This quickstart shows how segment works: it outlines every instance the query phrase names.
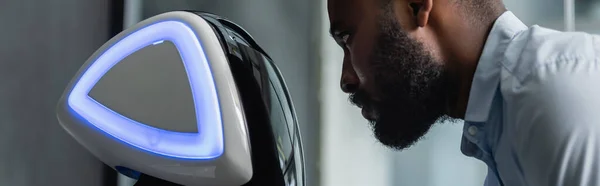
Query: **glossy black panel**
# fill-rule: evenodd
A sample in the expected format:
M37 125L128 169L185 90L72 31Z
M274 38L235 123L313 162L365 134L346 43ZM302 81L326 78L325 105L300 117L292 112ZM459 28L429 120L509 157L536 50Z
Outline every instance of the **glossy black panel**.
M270 175L265 179L274 179L282 181L281 185L293 185L304 186L304 162L298 126L291 99L282 76L274 63L258 45L253 40L251 36L231 22L222 19L217 23L213 23L216 30L221 30L222 43L227 44L226 48L229 53L230 68L240 70L233 73L235 79L241 94L254 94L250 89L250 84L260 89L259 93L263 104L262 106L256 105L255 97L241 98L246 110L252 110L263 109L268 115L268 123L270 126L266 128L258 127L262 121L248 119L248 123L249 129L263 132L270 130L272 139L272 143L258 143L252 140L257 134L250 132L253 157L262 156L277 157L277 165L280 169L281 175ZM260 162L253 162L255 172L261 174L265 171L264 166L260 166ZM260 178L255 176L248 185L269 185L267 184L259 183ZM251 74L254 82L250 83L247 74ZM274 153L266 149L275 149ZM275 145L272 147L267 147L267 145ZM261 150L254 150L257 148Z

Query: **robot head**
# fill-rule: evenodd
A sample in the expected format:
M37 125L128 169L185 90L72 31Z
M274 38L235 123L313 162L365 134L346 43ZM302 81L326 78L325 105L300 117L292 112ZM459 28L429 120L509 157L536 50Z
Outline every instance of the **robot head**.
M159 181L176 185L211 185L254 186L304 185L304 167L301 140L294 109L282 76L270 58L242 28L230 21L209 13L185 11L174 11L151 17L122 32L108 41L89 58L70 83L59 101L57 116L62 127L81 144L104 163L141 183L150 183L144 180Z

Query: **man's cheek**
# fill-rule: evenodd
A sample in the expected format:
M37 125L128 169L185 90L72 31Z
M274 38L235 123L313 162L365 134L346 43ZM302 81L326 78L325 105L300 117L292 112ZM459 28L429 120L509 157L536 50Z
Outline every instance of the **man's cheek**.
M372 36L372 34L365 32L361 32L356 34L354 40L352 44L353 50L357 58L357 60L365 61L366 60L370 57L376 43L376 38Z
M361 47L353 51L352 57L353 65L355 69L357 74L363 81L368 78L369 75L372 70L373 66L373 60L371 56L371 52L370 48L365 47Z
M356 64L361 62L356 61L356 63L353 59L353 67L357 76L359 80L361 85L363 85L367 79L364 68L365 68L364 65L360 64Z

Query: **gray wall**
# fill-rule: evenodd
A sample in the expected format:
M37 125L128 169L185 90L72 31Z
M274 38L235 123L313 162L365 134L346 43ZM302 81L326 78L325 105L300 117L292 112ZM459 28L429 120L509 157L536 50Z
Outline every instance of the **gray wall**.
M102 184L102 165L67 134L58 124L54 113L56 102L70 79L81 65L108 37L108 1L88 1L74 0L48 1L24 0L0 0L0 185L19 186L59 185L64 186L98 186Z
M211 12L228 18L246 29L269 54L281 70L290 91L297 113L303 138L307 170L307 186L319 186L318 178L319 172L318 166L319 142L319 114L318 93L319 77L318 47L319 37L320 15L319 6L320 0L234 0L178 0L174 1L154 0L143 0L142 7L143 14L142 19L170 10L195 10Z

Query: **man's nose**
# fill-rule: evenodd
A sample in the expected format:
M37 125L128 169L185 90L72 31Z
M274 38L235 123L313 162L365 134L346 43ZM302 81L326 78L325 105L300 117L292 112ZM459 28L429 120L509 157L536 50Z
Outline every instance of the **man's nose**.
M348 93L354 93L358 90L360 81L356 74L354 69L353 68L349 63L345 61L342 68L342 75L340 83L340 86L343 92Z
M346 93L355 93L357 91L358 87L358 85L353 83L349 83L347 82L342 79L341 86L342 91Z

